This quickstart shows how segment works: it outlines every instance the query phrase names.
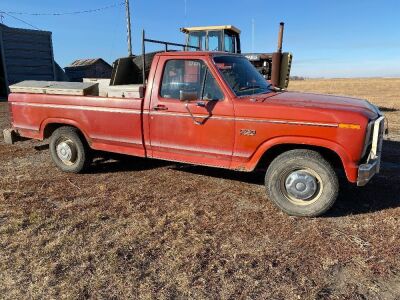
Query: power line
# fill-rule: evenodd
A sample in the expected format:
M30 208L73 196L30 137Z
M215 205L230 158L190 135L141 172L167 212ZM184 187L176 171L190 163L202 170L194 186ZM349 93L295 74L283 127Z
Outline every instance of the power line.
M98 8L79 11L55 13L32 13L13 11L0 11L0 14L3 14L8 16L25 24L35 29L39 30L41 29L24 20L13 15L19 15L40 16L53 16L72 15L97 12L115 7L126 4L124 2L120 2L115 4L103 7ZM1 15L1 20L3 20L3 16Z
M125 5L125 3L123 2L118 2L120 3L113 4L108 6L97 8L85 10L68 12L64 12L46 13L35 13L21 12L15 11L1 12L3 13L13 15L20 15L39 16L55 16L70 15L81 14L97 12L119 6Z
M25 21L10 14L8 12L0 11L0 14L4 14L21 22L35 29L39 30L41 29Z

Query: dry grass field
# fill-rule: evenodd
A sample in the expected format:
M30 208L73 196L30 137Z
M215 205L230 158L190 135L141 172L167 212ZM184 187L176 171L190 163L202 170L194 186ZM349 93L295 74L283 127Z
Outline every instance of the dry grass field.
M390 137L395 136L400 136L400 78L362 78L358 79L316 79L300 81L290 81L289 90L306 92L319 93L338 95L350 96L361 99L365 99L378 106L388 119L390 127Z
M0 299L268 299L400 299L400 129L400 79L311 80L291 82L290 90L332 93L366 98L379 105L388 116L393 130L389 139L384 142L383 171L363 189L343 184L337 204L327 215L319 218L303 218L289 217L278 210L265 196L262 173L242 173L216 169L134 158L103 156L96 160L88 173L79 175L61 173L51 164L47 142L24 141L15 145L6 145L0 138ZM0 129L9 125L6 105L0 103Z

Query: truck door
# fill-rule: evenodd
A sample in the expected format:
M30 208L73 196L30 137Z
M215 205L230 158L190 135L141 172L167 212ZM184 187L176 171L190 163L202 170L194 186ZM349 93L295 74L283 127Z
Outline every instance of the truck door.
M153 157L162 159L229 168L232 156L234 140L234 121L233 104L223 93L221 88L215 79L216 71L208 66L205 60L199 58L189 59L177 56L161 57L155 78L159 78L159 85L154 85L151 99L149 117L149 128L151 151ZM183 97L194 100L189 102L179 101Z

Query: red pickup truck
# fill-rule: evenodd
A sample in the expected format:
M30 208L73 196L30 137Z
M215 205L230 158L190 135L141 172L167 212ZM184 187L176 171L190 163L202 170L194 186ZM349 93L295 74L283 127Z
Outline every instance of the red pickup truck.
M81 172L91 164L91 150L99 150L138 156L249 172L261 168L266 169L265 184L267 196L288 214L302 216L317 216L327 211L335 202L338 192L338 173L343 171L348 181L363 187L379 170L384 126L384 118L378 108L366 101L343 97L282 91L274 89L242 55L197 51L193 52L163 52L154 56L145 87L137 88L137 93L124 93L120 97L82 96L24 93L11 93L9 99L12 115L12 128L4 132L6 142L13 142L17 136L41 140L50 138L50 149L51 157L57 167L66 172Z

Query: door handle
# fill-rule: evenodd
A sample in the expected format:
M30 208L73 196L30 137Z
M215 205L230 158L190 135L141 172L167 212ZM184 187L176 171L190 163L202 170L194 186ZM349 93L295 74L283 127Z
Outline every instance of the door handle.
M158 105L156 106L155 107L154 105L153 110L160 111L165 110L163 111L168 110L168 109L169 108L164 105Z
M195 104L199 107L204 107L205 108L206 107L206 103L203 101L199 101Z

